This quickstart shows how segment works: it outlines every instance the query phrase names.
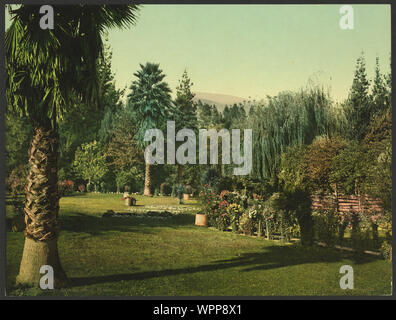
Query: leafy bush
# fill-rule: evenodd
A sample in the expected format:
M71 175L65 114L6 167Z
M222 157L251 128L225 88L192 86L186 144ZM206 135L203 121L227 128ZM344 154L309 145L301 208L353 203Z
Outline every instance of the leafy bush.
M94 185L92 183L88 183L86 187L87 192L93 192L94 190Z
M185 185L183 189L183 193L187 194L191 194L192 192L192 187L189 185Z
M61 196L65 196L70 195L73 193L74 189L74 182L70 180L63 180L58 186L58 191L60 195Z
M172 192L172 187L168 184L164 182L160 186L160 194L163 195L170 195Z
M202 176L201 181L203 185L207 185L210 187L214 187L216 186L219 179L219 176L217 170L214 168L209 168L204 172Z
M348 226L351 230L351 244L354 249L361 252L367 249L378 249L379 244L377 224L375 223L371 214L367 213L363 213L357 214L358 213L350 215L352 216L351 222Z
M240 205L241 207L246 209L248 205L248 199L245 193L236 192L236 191L231 192L227 190L222 190L219 196L221 198L220 199L228 201L230 203L234 203Z
M336 183L337 187L337 191L343 194L357 194L358 190L356 190L357 186L360 189L361 185L367 173L367 167L372 161L367 146L356 142L352 142L344 149L332 159L330 167L329 180L332 183Z
M244 211L243 212L243 207L239 204L235 203L231 203L228 207L227 209L229 221L230 225L231 225L234 232L237 232L239 228L240 219Z
M313 217L315 235L317 240L325 243L326 245L331 247L335 245L338 239L337 234L338 236L339 227L340 223L339 222L339 218L334 211L326 210L319 211L313 212L312 219Z
M134 175L132 171L127 170L123 170L118 172L117 172L115 180L116 180L117 190L118 191L119 191L123 189L127 186L130 189L134 181Z
M264 199L268 199L274 191L272 186L267 180L263 180L247 178L243 180L243 189L246 190L246 195L250 198L252 198L254 194L259 195Z
M381 246L380 250L382 257L386 260L392 261L392 246L390 242L388 241L384 241Z
M202 211L209 216L217 207L220 202L220 197L207 185L205 185L203 190L202 190L200 194L200 198L202 206Z
M309 193L305 190L297 188L293 190L284 190L283 192L274 194L270 199L271 204L270 205L280 216L274 221L278 223L278 227L282 233L286 233L286 237L290 236L288 235L289 230L298 223L300 229L301 241L303 245L313 245L313 225L311 203L311 199Z
M27 166L23 165L20 165L12 170L9 176L7 177L6 182L6 186L13 196L15 196L24 192L24 188L26 183L26 179L28 174L28 170Z
M216 187L216 191L219 193L224 190L233 191L232 186L232 177L228 176L223 176L225 177L220 177L217 182Z
M89 143L85 143L78 147L75 153L75 159L73 163L74 170L78 177L83 179L88 180L94 183L99 183L108 172L108 168L106 164L106 157L103 151L103 146L95 140Z
M257 232L257 228L258 222L260 218L260 213L253 207L251 207L243 213L240 219L239 228L245 235L253 235L256 230Z

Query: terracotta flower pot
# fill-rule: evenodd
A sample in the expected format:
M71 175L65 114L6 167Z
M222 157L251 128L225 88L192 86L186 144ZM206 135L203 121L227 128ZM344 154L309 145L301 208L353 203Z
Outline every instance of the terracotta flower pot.
M131 206L132 204L132 198L131 197L127 197L125 200L125 205L127 206Z
M200 226L207 226L208 224L208 218L206 214L203 214L197 213L195 219L195 225Z
M183 199L186 200L190 200L190 194L184 193L183 195Z

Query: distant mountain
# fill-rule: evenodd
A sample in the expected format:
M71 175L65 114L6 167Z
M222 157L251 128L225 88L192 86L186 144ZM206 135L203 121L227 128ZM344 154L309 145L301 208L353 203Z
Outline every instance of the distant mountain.
M235 102L237 104L242 103L248 99L224 94L211 93L201 92L195 92L195 94L194 101L198 101L201 100L201 102L210 104L211 105L216 105L219 111L222 111L226 105L232 106Z

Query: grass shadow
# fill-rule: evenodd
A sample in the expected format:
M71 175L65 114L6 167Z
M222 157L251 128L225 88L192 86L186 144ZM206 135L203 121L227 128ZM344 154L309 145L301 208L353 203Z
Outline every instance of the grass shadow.
M292 246L273 246L265 247L265 251L260 253L245 253L240 256L226 260L219 260L212 263L189 268L169 269L154 271L148 271L125 274L115 274L100 276L73 278L69 279L69 286L81 286L98 284L112 282L138 280L143 280L161 277L176 276L201 272L209 272L234 268L238 268L240 272L250 272L260 270L268 270L299 265L314 263L330 263L339 262L347 258L351 259L356 264L362 264L378 260L378 258L365 255L349 254L340 253L334 249L329 249L313 247L306 248L299 245Z
M125 232L132 232L150 234L156 233L155 228L158 227L162 227L177 228L190 225L193 226L194 222L194 216L190 214L180 214L167 218L162 219L145 217L104 217L86 214L76 212L72 212L67 215L61 216L59 217L60 224L60 230L74 233L83 232L94 236L97 235L103 235L110 231ZM153 231L148 229L153 228ZM145 227L141 228L143 224Z

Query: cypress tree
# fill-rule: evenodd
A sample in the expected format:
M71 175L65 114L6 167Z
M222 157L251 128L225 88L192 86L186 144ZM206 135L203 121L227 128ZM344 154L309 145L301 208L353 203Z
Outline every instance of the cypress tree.
M174 102L175 108L175 112L174 116L176 124L176 129L177 131L181 129L186 128L193 130L197 135L198 127L197 112L197 108L196 104L193 100L196 95L190 90L193 84L188 76L186 69L183 73L182 77L176 90L176 98ZM182 165L178 164L177 167L177 177L178 183L182 183L183 169Z
M366 135L372 114L372 109L371 100L369 94L369 80L367 79L365 59L363 55L357 59L357 60L355 73L351 89L347 100L344 106L344 110L349 129L347 133L349 139L361 141Z

